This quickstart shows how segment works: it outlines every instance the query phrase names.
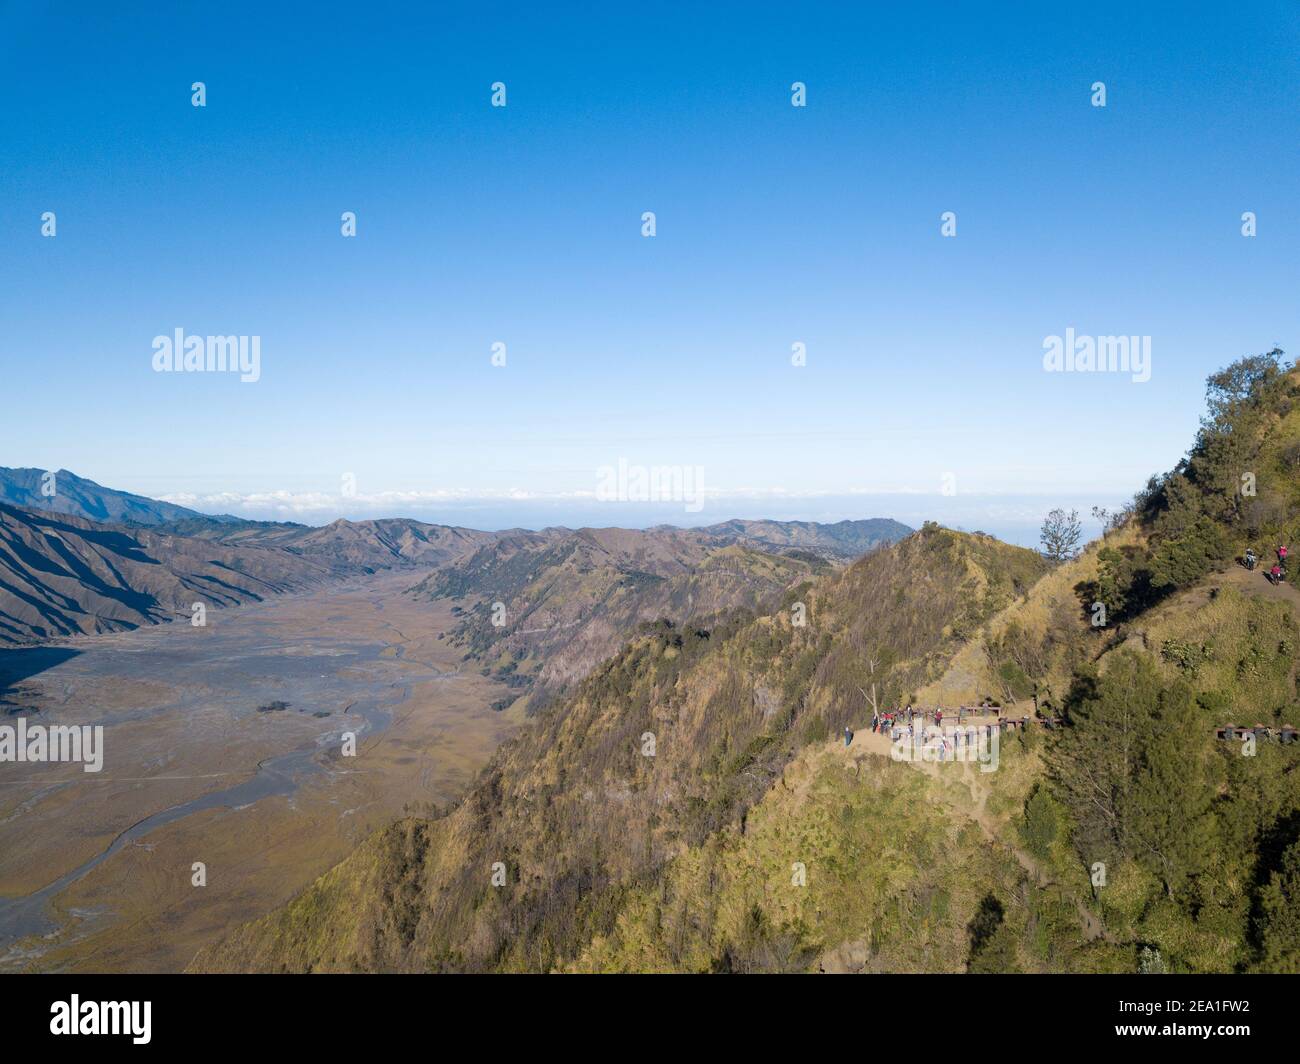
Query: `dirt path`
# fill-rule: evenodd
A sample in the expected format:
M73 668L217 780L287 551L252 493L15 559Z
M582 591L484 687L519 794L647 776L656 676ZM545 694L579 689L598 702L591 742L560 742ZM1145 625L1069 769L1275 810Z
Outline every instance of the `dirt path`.
M1239 565L1235 565L1217 579L1219 583L1237 588L1258 596L1287 602L1300 609L1300 588L1285 580L1279 585L1272 585L1264 575L1268 567L1261 562L1261 566L1252 572Z

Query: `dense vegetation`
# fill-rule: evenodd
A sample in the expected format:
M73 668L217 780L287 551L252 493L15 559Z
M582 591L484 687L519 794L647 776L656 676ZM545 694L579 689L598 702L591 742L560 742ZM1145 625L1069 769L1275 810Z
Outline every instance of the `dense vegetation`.
M1284 370L1281 350L1242 360L1208 378L1207 410L1193 448L1172 472L1154 477L1135 498L1128 512L1150 536L1141 548L1102 548L1096 592L1116 620L1135 616L1176 591L1193 586L1217 566L1242 554L1249 545L1266 559L1279 543L1289 543L1297 530L1300 511L1300 436L1292 413L1300 394L1295 375Z
M1298 970L1300 946L1293 915L1299 895L1294 865L1300 838L1300 780L1295 746L1217 741L1215 729L1229 724L1300 724L1296 682L1296 598L1278 593L1264 598L1258 573L1245 594L1223 572L1251 545L1263 558L1300 531L1300 483L1295 476L1300 437L1300 383L1275 352L1241 361L1208 379L1208 411L1192 450L1173 472L1154 478L1133 502L1124 535L1109 535L1096 552L1096 578L1079 586L1081 601L1106 603L1111 622L1093 634L1063 625L1054 638L1071 646L1072 679L1063 706L1067 723L1049 754L1049 784L1031 813L1038 833L1069 841L1060 863L1090 870L1088 885L1110 934L1160 957L1168 970ZM1027 671L1030 682L1046 680L1050 651Z

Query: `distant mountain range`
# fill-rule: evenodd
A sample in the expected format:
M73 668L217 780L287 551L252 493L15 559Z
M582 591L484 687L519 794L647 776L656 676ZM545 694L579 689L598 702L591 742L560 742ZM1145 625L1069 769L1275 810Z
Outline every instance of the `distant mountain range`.
M399 520L334 523L323 528L236 523L231 525L194 520L149 526L100 523L65 514L0 505L0 645L39 642L62 636L119 631L189 615L195 601L216 608L238 605L348 577L391 569L441 564L491 538L489 534ZM185 528L203 535L180 535L175 529Z
M0 644L32 643L72 635L117 631L188 615L195 601L214 608L235 605L345 577L403 568L437 570L414 590L420 596L467 598L466 620L452 637L481 657L473 627L495 601L509 601L510 631L484 668L549 687L564 686L617 648L629 625L670 613L683 618L756 603L830 563L842 562L908 534L908 527L889 520L847 521L828 526L808 522L732 521L702 529L597 529L488 532L397 518L336 522L322 527L214 516L99 485L68 471L0 468ZM541 654L549 656L542 676Z
M98 524L76 516L27 510L0 504L0 644L38 642L61 636L119 631L189 615L195 601L212 608L237 605L320 583L333 574L327 568L283 551L257 547L231 547L139 528Z
M220 542L231 547L248 546L276 548L349 572L367 572L418 565L433 566L446 564L496 539L499 534L458 527L430 524L406 518L386 518L353 522L341 519L321 527L292 524L241 521L234 525L185 521L164 526L177 533Z
M829 524L807 521L731 520L694 530L720 542L743 543L756 547L784 552L804 550L822 557L851 561L877 547L896 542L910 534L914 529L892 519L873 518L861 520L845 520Z
M241 520L230 515L210 516L176 505L105 487L66 470L48 471L32 468L0 468L0 502L27 509L63 514L103 523L153 525L196 519L208 523L237 523Z

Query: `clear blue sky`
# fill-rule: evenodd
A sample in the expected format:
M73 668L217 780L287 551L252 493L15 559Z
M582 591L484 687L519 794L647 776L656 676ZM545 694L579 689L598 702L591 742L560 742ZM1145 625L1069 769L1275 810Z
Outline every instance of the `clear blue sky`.
M0 4L0 319L3 323L0 465L67 468L117 488L204 500L199 508L265 515L274 508L242 497L279 493L285 515L316 522L361 509L471 522L468 500L485 498L477 524L590 523L597 467L615 463L700 466L717 498L682 522L757 515L843 517L945 515L958 503L935 494L951 471L966 524L996 531L999 506L1116 501L1179 458L1196 427L1205 375L1234 358L1280 345L1300 355L1300 4L1236 4L936 5L760 4L602 5L187 5ZM261 379L152 372L152 338L173 332L261 336ZM1043 372L1043 338L1065 332L1152 336L1152 379ZM344 472L356 473L358 501L331 503ZM634 524L646 515L612 508L601 523ZM940 213L957 212L958 236L940 237ZM358 212L358 237L339 234L344 210ZM791 82L807 83L807 108L790 106ZM641 237L641 212L657 212L658 236ZM490 107L490 85L506 82L508 107ZM507 343L507 367L488 364L493 341ZM58 236L40 236L43 211L57 212ZM1259 236L1240 236L1245 210L1257 212ZM808 366L790 366L792 342L807 343ZM207 83L207 107L190 106L193 81ZM1107 107L1090 106L1092 82L1106 82Z

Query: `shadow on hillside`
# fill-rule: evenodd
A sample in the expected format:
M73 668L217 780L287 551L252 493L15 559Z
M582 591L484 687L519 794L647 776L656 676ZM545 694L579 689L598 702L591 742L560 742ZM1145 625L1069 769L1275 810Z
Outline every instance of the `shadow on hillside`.
M35 675L61 664L78 655L80 651L64 647L33 647L29 648L0 649L0 717L27 708L10 697L18 685Z

